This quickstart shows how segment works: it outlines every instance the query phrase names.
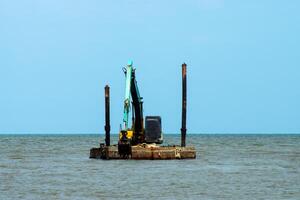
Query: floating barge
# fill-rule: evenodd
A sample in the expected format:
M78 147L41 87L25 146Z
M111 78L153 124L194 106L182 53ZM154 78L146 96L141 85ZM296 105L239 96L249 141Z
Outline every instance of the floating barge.
M196 157L196 151L195 147L190 147L168 146L161 146L145 144L144 145L140 145L134 146L131 147L131 155L127 157L121 157L118 152L118 146L116 145L107 146L103 145L102 144L100 148L92 148L90 151L90 158L99 159L125 159L148 160L159 160L182 159L195 159Z

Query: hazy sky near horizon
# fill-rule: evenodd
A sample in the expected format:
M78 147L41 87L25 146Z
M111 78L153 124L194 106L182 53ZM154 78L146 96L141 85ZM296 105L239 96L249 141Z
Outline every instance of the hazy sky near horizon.
M180 131L181 119L181 63L186 62L188 66L188 132L195 133L300 133L300 1L292 0L238 1L214 0L166 1L151 0L147 1L133 0L124 1L32 0L23 1L7 0L0 0L0 133L102 133L104 124L104 86L108 83L111 87L111 120L112 132L117 133L122 119L125 81L122 69L130 58L134 61L140 93L144 98L145 115L161 115L164 133L176 133Z

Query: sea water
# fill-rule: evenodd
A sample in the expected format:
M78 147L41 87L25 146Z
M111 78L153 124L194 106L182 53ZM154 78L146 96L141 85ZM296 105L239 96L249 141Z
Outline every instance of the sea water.
M100 142L103 142L103 135L0 135L0 199L111 199L198 199L300 199L300 135L218 135L188 134L187 145L194 145L197 150L197 159L187 160L103 160L89 159L89 150L93 147L98 147ZM164 144L180 144L180 135L165 134ZM111 143L116 143L117 137L113 135Z

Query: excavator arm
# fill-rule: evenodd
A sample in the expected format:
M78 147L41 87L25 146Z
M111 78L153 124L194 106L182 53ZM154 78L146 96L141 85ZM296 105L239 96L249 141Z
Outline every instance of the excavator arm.
M128 130L129 127L128 126L129 122L128 117L129 119L130 105L130 99L131 95L130 94L131 90L132 74L133 69L132 68L132 61L129 61L125 69L124 67L123 70L125 74L126 79L125 88L125 95L124 106L123 121L124 125L123 126L123 130Z
M123 70L124 71L126 80L125 89L124 109L123 116L123 125L122 129L119 134L118 151L121 156L124 157L131 155L131 145L136 145L144 143L162 143L161 124L161 118L158 116L150 116L146 117L146 129L144 128L143 105L143 99L140 95L137 83L135 74L135 70L133 67L133 62L129 61L127 65ZM129 115L131 106L130 105L132 102L132 125L129 129Z
M144 137L143 116L142 97L140 97L136 79L135 78L135 69L133 69L133 62L129 61L127 65L123 70L125 74L126 81L125 86L124 112L123 113L123 126L121 131L119 135L118 150L120 154L125 157L131 154L131 145L139 144L144 142ZM129 129L129 122L130 104L132 103L132 125ZM131 101L132 98L132 102Z

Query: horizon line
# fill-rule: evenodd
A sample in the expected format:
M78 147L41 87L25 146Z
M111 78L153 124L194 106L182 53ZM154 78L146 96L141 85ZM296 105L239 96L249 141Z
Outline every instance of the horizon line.
M282 132L274 133L269 132L265 133L264 132L256 133L250 133L252 132L246 133L229 133L231 132L225 133L219 133L207 132L204 132L200 133L187 133L187 135L299 135L300 133L292 132L294 133L286 133ZM0 133L0 135L101 135L105 136L105 133ZM181 133L162 133L165 135L181 135ZM109 133L112 135L117 135L120 133Z

